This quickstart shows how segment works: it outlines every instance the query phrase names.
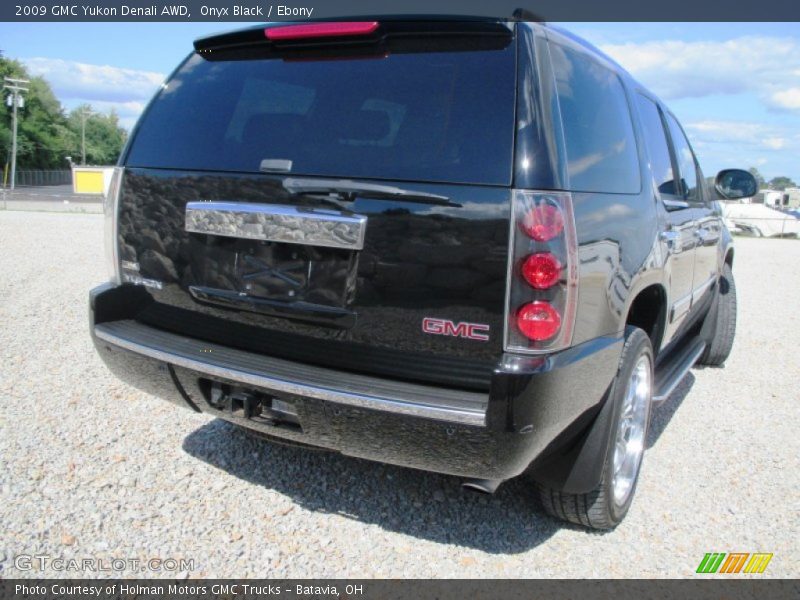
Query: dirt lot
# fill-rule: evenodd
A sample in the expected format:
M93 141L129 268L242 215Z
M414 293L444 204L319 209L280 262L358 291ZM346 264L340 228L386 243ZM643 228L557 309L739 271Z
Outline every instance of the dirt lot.
M800 561L800 490L798 418L800 370L797 345L800 334L800 240L738 239L734 269L740 297L739 330L733 354L725 369L695 369L655 416L637 496L627 520L612 533L594 534L553 521L537 509L525 482L506 482L493 498L463 494L456 479L327 454L273 446L253 441L226 423L185 411L123 385L107 371L93 350L87 329L87 291L105 278L101 215L0 212L0 577L58 576L54 569L19 571L19 555L105 559L187 558L194 562L177 576L205 577L690 577L706 552L774 552L764 577L798 577ZM102 575L134 575L133 569Z

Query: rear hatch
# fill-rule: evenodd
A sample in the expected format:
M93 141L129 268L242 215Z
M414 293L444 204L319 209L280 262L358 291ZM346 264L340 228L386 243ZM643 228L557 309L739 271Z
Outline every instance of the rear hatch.
M308 363L400 379L484 390L501 351L515 121L516 57L513 29L500 22L392 22L333 35L324 23L312 33L281 27L270 35L262 28L197 41L196 50L163 86L137 125L125 156L118 226L122 280L145 286L154 301L137 318L145 323L201 339Z

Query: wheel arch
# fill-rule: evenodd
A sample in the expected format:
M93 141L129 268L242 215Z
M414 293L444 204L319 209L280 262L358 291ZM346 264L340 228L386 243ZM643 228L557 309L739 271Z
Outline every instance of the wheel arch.
M631 297L624 319L621 324L623 327L628 325L640 328L647 334L650 339L653 350L656 355L662 341L666 324L667 310L667 292L665 286L660 282L649 282L641 286Z
M542 463L533 465L528 472L538 482L566 493L578 494L586 493L599 484L602 474L602 465L611 435L614 415L614 405L608 401L613 385L612 381L600 403L600 409L589 425L571 442L569 450L556 454ZM624 340L628 326L642 328L650 339L654 359L657 355L666 323L668 301L667 288L661 279L659 271L652 270L637 281L620 316L620 338Z
M728 265L732 268L733 267L734 253L734 249L731 245L727 250L724 257L723 263Z

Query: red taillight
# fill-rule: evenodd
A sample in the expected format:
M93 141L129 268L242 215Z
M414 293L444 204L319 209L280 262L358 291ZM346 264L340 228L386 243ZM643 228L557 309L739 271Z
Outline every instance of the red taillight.
M524 278L533 288L541 290L547 289L555 285L560 280L562 266L558 259L551 253L547 252L542 252L529 255L522 264L521 272Z
M290 40L312 38L334 37L368 35L376 31L380 24L376 21L357 22L330 22L272 27L265 29L265 36L270 40Z
M555 352L568 348L572 340L577 308L578 273L579 257L571 193L555 191L515 190L512 197L512 225L510 230L509 265L504 349L511 353L543 354Z
M535 341L543 341L552 338L558 331L561 325L561 316L548 302L540 301L536 301L522 306L517 313L516 320L520 332L528 338Z
M536 241L541 242L546 242L560 235L564 228L564 221L562 213L559 207L545 201L534 205L525 213L521 225L524 232L530 237Z

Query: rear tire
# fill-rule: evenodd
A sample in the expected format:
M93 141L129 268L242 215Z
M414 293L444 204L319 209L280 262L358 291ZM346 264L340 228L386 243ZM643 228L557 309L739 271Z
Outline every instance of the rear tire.
M547 513L562 520L593 529L604 530L616 527L623 519L629 510L635 491L648 432L652 399L654 358L650 340L643 330L629 326L626 330L626 337L617 374L614 380L608 401L614 403L613 424L603 465L603 472L599 485L593 490L584 494L570 494L537 483L540 502Z
M708 366L722 366L729 356L732 349L736 330L737 304L736 289L731 266L725 263L719 282L719 288L712 308L707 318L713 319L711 325L709 338L706 349L698 362Z

